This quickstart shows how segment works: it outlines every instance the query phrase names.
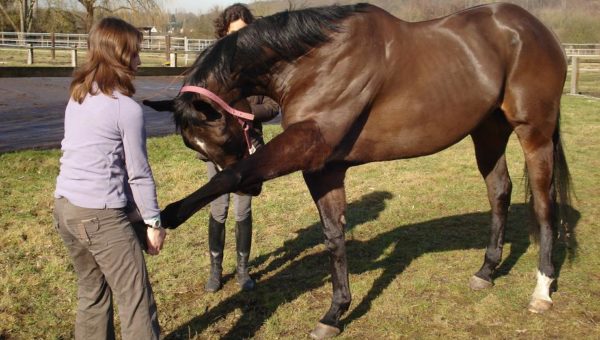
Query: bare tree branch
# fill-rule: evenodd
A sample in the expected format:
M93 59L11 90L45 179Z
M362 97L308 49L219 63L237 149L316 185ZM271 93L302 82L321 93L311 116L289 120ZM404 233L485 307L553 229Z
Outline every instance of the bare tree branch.
M2 13L6 18L16 33L17 31L18 33L19 29L17 25L16 25L2 4L1 2L0 4L0 10Z
M131 11L138 10L148 12L152 10L156 10L160 11L160 8L155 0L119 0L115 1L99 0L76 0L85 7L86 13L86 17L85 21L88 32L93 23L95 10L102 10L110 13L114 13L121 10L127 10Z

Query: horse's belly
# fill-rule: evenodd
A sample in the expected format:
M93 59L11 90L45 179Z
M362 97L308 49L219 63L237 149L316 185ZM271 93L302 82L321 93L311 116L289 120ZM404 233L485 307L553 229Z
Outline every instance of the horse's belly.
M358 163L416 157L436 153L460 141L474 129L489 111L489 107L484 109L455 112L447 112L396 114L380 114L374 113L360 130L350 150L346 150L344 160Z

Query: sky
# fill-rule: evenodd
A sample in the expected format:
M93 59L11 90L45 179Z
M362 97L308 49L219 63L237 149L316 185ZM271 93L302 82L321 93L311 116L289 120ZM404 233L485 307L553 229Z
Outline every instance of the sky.
M185 11L190 12L196 14L201 13L205 13L209 11L215 6L218 6L223 8L238 2L243 3L247 3L252 2L249 0L162 0L167 10L174 11Z

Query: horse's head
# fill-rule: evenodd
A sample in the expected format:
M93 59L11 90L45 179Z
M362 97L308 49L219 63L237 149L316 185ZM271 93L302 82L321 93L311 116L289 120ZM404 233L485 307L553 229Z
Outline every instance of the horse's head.
M198 152L204 158L216 164L219 169L226 169L250 154L249 136L244 130L244 126L252 118L249 113L247 117L243 115L251 111L247 100L234 91L218 94L217 89L213 93L207 86L203 87L185 85L179 95L172 100L160 101L144 101L144 104L160 111L170 111L174 113L175 122L180 131L186 146ZM261 185L241 189L242 193L257 195L260 191ZM237 117L238 112L243 118Z
M221 98L212 99L202 94L191 92L180 93L174 102L174 111L176 123L180 126L183 138L187 146L195 150L222 169L230 166L249 154L243 128L244 121L233 115L218 102ZM237 99L233 102L229 101L232 108L242 111L251 111L246 99Z
M192 149L198 151L200 155L216 164L218 168L223 169L231 166L241 159L249 155L250 146L242 123L251 121L252 116L244 118L243 113L252 112L246 98L247 94L241 92L239 64L234 62L236 52L237 32L221 39L201 53L199 57L188 70L182 89L177 97L169 101L144 101L144 104L161 111L170 111L174 113L175 123L180 130L185 144ZM257 188L242 188L243 193L257 194ZM242 118L236 116L237 111L242 113ZM197 89L190 91L185 88ZM201 88L204 92L197 90Z

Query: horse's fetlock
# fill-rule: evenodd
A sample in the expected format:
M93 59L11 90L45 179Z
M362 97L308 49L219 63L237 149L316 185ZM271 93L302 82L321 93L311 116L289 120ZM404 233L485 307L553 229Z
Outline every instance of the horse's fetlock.
M486 252L485 258L486 262L487 262L494 265L494 266L498 265L501 260L502 254L502 249L500 248L488 248Z
M349 297L347 298L345 298L343 302L340 303L340 310L341 314L345 313L349 308L351 304L351 298Z

